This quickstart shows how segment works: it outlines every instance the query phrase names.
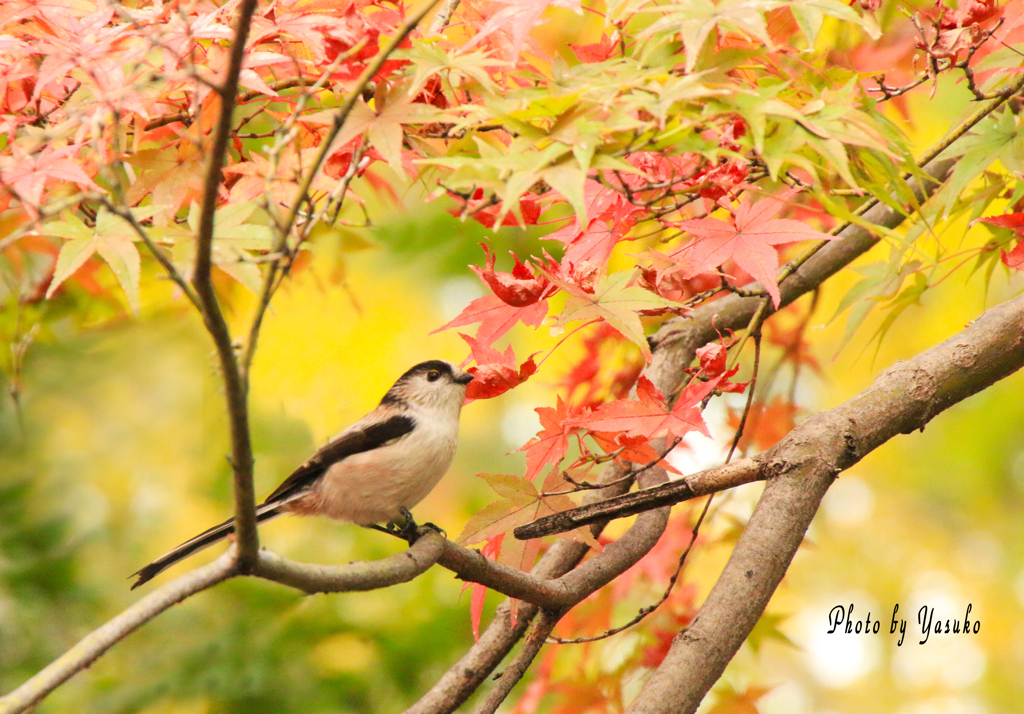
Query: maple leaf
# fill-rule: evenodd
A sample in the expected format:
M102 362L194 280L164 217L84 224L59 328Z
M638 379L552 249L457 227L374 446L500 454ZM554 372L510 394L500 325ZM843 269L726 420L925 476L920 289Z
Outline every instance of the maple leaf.
M199 138L193 129L193 141L181 141L160 149L146 149L129 156L127 162L139 170L137 177L125 194L125 201L132 206L149 196L153 205L164 206L168 215L172 215L190 200L195 201L201 196L204 185L206 168L204 155L198 147Z
M678 227L696 236L696 240L671 254L672 259L684 259L686 267L684 278L689 278L714 269L731 259L740 267L762 283L771 297L775 308L779 306L781 298L775 276L779 266L777 252L774 246L811 239L824 240L835 240L834 236L819 231L799 221L773 218L785 207L785 202L800 190L792 189L775 198L768 197L752 205L746 197L740 203L732 220L708 219L692 219L679 223Z
M495 257L485 244L480 244L486 255L486 263L483 269L476 266L469 266L493 292L506 304L516 307L524 307L535 303L557 292L557 287L551 284L545 275L535 275L531 269L520 262L518 256L510 252L516 261L512 273L494 272ZM557 265L549 257L548 262L549 269L554 269Z
M570 321L600 319L605 321L640 348L646 360L650 362L652 355L639 316L639 312L681 309L680 305L637 286L628 285L636 271L620 271L609 276L595 286L592 293L582 288L579 284L566 280L564 276L544 271L553 281L570 295L555 323L558 327Z
M1013 230L1019 236L1024 237L1024 213L1016 213L981 219L981 222L996 226ZM1020 240L1014 248L1008 252L1004 249L1000 249L1001 259L1004 264L1011 269L1024 270L1024 240Z
M475 335L476 339L484 344L491 344L502 336L518 322L533 327L539 326L547 313L547 299L523 307L510 306L494 294L484 296L473 301L455 318L448 323L430 333L434 334L444 330L469 324L481 323Z
M504 393L524 382L537 371L537 366L534 361L535 354L530 356L518 369L513 347L509 345L504 353L500 353L494 348L484 344L465 334L458 333L470 345L473 359L477 362L477 366L468 369L474 378L467 388L466 397L467 403L474 400L492 398Z
M1024 271L1024 240L1021 240L1009 253L1003 249L1000 250L1002 262L1009 268Z
M129 223L101 207L97 214L95 227L90 227L74 214L67 211L60 221L49 222L42 227L41 233L65 239L58 256L51 281L46 293L47 300L54 294L61 284L82 267L93 255L98 254L108 264L123 290L133 311L138 315L139 309L138 295L141 265L139 253L133 242L135 235ZM145 213L154 211L152 207L133 211L137 218L149 217Z
M562 262L566 264L580 265L586 262L597 266L603 273L615 244L629 239L625 235L636 221L636 216L642 214L642 208L631 203L620 193L608 188L596 181L589 179L584 184L584 205L587 211L583 214L577 213L569 223L543 238L547 240L557 240L563 243L566 249Z
M479 643L479 631L487 587L479 583L467 582L463 585L463 592L467 586L471 586L471 604L470 609L471 625L475 641ZM504 534L500 534L487 542L480 550L480 554L495 561L498 556L504 539Z
M551 6L566 8L581 13L581 0L496 0L496 4L505 6L493 14L470 41L461 48L464 52L499 30L508 31L512 36L512 41L508 46L512 59L517 58L528 33L535 27L543 23L539 18L547 8Z
M529 478L505 474L479 474L501 498L482 509L469 520L455 543L469 545L486 541L491 550L496 552L495 561L526 572L531 570L541 545L541 539L520 540L505 537L515 528L538 518L575 507L575 503L565 495L542 495L565 485L559 470L554 467L546 478L540 492ZM582 542L598 550L602 547L593 537L587 527L582 527L559 536L571 541ZM475 619L474 630L479 630L479 613L471 613ZM514 624L517 601L513 600L512 620ZM478 587L474 586L474 598Z
M514 208L511 212L506 211L505 207L496 205L487 207L472 214L474 220L489 228L494 228L499 214L503 214L500 225L505 226L536 225L540 217L542 210L541 204L535 199L524 197L519 199L517 212ZM457 209L452 209L452 214L457 216L462 212Z
M709 35L717 28L737 32L760 41L768 48L772 48L772 41L767 29L765 13L777 6L773 0L725 0L715 3L710 0L692 0L691 2L671 4L651 10L664 13L664 17L653 24L641 33L639 37L648 37L667 30L677 30L685 46L686 62L685 68L687 73L692 72L695 66L701 49Z
M0 180L11 187L25 203L26 210L35 215L35 207L40 204L45 187L57 181L65 181L75 183L81 188L99 190L100 188L81 168L82 162L70 157L79 150L80 145L71 145L60 148L47 147L35 154L29 155L16 144L10 144L12 156L6 157L0 168Z
M734 374L736 369L704 382L694 379L689 383L672 408L668 407L666 399L648 378L641 376L637 384L637 399L623 399L601 405L590 413L567 419L565 425L601 432L620 432L632 437L641 437L648 441L660 437L682 437L691 431L697 431L711 438L710 433L702 417L699 405L723 380Z
M979 219L981 222L996 226L1013 230L1020 235L1024 236L1024 213L1012 213L999 216L991 217Z
M248 251L265 252L272 248L272 234L269 226L246 222L259 208L255 202L226 205L215 210L213 225L213 250L214 262L217 267L254 293L258 293L262 288L262 277L258 266L252 260ZM186 222L195 234L199 229L200 207L198 203L192 202ZM185 257L187 270L194 260L190 245L186 245L186 256L179 255L179 260Z
M608 59L618 51L620 36L617 31L609 35L607 32L603 33L601 38L597 43L583 44L571 44L569 45L576 55L577 59L582 63L594 63L601 62Z
M639 436L632 436L622 433L592 431L590 435L601 449L607 454L618 452L616 458L626 462L641 464L654 463L661 460L657 451L650 445L645 437ZM661 465L673 473L680 473L666 462Z
M542 429L518 451L526 451L526 478L533 479L545 465L550 464L556 466L562 461L568 449L568 434L574 429L565 423L576 412L559 396L555 407L541 407L534 409L539 417Z

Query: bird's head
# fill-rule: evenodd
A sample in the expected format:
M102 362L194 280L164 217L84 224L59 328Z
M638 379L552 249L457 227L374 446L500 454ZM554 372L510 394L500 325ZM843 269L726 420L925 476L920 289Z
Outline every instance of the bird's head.
M430 360L416 365L401 376L382 399L381 404L397 406L412 405L429 408L460 408L464 401L467 386L474 377L450 362L439 360Z

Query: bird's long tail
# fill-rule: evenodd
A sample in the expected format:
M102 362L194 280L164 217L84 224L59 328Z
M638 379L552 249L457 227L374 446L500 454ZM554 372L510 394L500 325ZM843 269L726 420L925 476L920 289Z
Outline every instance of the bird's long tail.
M139 576L130 589L135 589L150 580L165 569L185 558L220 541L236 531L233 518L205 531L180 545L134 573L130 577ZM256 510L257 522L261 523L284 513L281 507L285 503L279 501L258 506Z

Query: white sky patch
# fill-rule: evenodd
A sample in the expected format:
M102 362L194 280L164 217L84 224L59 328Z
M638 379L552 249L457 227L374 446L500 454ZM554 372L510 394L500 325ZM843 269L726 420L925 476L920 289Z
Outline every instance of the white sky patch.
M984 673L988 659L976 642L976 635L963 635L964 617L968 617L971 623L984 622L984 614L974 605L969 616L966 611L971 601L963 592L960 582L950 573L940 570L929 570L918 574L914 579L909 594L904 600L907 610L904 614L902 605L897 616L907 620L907 635L903 646L895 649L892 660L893 676L908 686L922 689L941 687L948 689L961 689L976 683ZM925 639L919 617L922 606L932 611L931 632L923 645L918 643ZM953 634L952 621L958 621L961 633ZM935 623L942 622L942 634L934 633ZM945 634L946 621L950 621L950 634Z
M993 578L1003 569L1004 557L1003 546L997 537L988 531L975 531L962 537L957 552L960 568L976 578Z
M802 685L793 681L789 681L776 686L757 701L757 709L760 714L809 714L812 710L812 703L810 695Z
M858 682L879 666L883 631L889 625L872 596L864 591L843 592L804 609L792 618L794 626L794 639L804 650L806 663L813 676L825 687L838 689L850 686ZM830 614L836 606L841 606L848 613L851 602L854 606L852 617L854 624L865 621L869 614L872 628L875 621L879 622L879 634L865 633L863 623L860 633L845 633L845 620L831 633Z
M524 403L511 403L504 411L501 423L501 431L506 442L511 448L516 449L522 446L528 441L535 436L540 429L539 417L532 405Z
M484 290L478 279L466 277L457 277L446 281L439 291L439 297L445 322L452 320L458 315L474 300L484 295Z
M830 522L843 527L854 527L862 525L869 520L873 512L875 499L870 485L863 479L857 476L842 474L836 482L830 487L823 500L822 506L826 516Z

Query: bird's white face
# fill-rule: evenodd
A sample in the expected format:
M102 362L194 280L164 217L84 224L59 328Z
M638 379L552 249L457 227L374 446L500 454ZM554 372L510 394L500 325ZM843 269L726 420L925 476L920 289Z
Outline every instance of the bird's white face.
M472 376L451 363L438 360L433 360L416 365L405 373L395 384L384 397L382 404L400 402L425 408L444 411L460 409L464 401L468 383L472 380Z

